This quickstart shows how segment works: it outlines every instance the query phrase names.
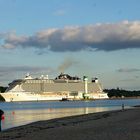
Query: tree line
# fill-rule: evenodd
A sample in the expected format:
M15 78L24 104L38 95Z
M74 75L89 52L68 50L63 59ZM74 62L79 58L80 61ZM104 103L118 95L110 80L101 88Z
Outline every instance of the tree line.
M0 86L0 93L4 93L6 91L7 87ZM3 97L0 95L0 101L5 101Z
M127 90L116 88L118 89L104 89L104 92L108 93L109 98L116 98L129 97L140 97L140 90L136 91L137 90L129 91L131 90Z

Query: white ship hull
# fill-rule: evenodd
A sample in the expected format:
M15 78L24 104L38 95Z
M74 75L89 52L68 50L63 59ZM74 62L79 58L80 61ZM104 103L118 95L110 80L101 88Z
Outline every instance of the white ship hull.
M23 92L8 92L6 93L0 93L3 98L4 98L6 102L19 101L43 101L47 100L45 101L50 100L50 101L53 100L62 100L63 97L61 96L49 96L45 95L47 96L39 94L35 94Z
M83 96L82 95L76 96L78 97L72 96L67 97L65 96L49 96L46 94L47 95L35 94L23 92L8 92L6 93L0 93L3 98L4 98L6 102L24 101L55 101L64 99L73 100L82 100L83 98ZM91 94L87 97L90 99L108 99L108 97L106 93L94 93L92 94Z

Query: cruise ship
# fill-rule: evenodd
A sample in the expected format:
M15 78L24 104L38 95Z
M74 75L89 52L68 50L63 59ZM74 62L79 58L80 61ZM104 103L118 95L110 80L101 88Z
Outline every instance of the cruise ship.
M85 75L82 79L76 76L73 77L67 74L61 73L59 76L54 79L49 79L48 75L44 76L43 75L39 78L34 78L29 74L27 74L25 78L15 80L9 84L9 86L5 92L6 93L0 93L3 98L4 98L6 102L19 101L36 101L55 100L73 100L92 99L104 99L108 98L107 93L103 93L102 87L101 83L99 83L97 78L93 78L89 81L87 77Z

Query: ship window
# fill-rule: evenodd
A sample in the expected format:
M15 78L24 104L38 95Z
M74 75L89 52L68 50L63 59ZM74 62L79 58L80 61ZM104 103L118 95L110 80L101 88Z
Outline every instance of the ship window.
M70 96L78 96L78 92L72 92L71 91Z

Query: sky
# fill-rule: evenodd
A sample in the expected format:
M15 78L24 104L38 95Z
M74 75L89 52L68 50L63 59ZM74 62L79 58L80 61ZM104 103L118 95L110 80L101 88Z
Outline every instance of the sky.
M50 78L54 78L61 72L67 73L73 76L77 76L81 77L85 75L89 77L89 82L92 77L98 77L104 88L120 88L130 90L140 90L140 11L140 0L66 0L0 0L0 85L5 86L13 80L23 78L28 72L34 77L38 77L41 75L49 75Z

